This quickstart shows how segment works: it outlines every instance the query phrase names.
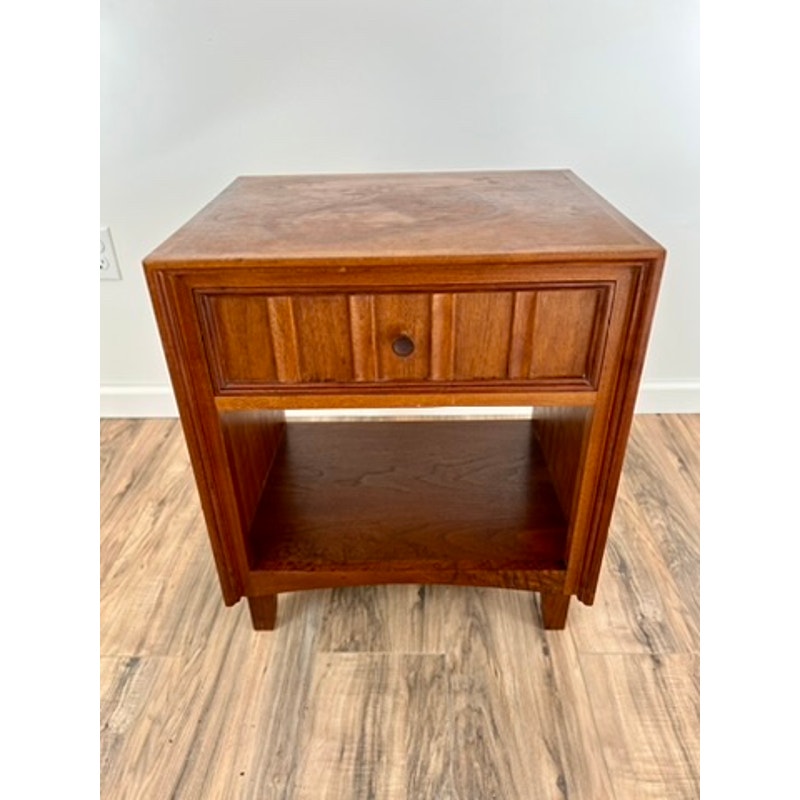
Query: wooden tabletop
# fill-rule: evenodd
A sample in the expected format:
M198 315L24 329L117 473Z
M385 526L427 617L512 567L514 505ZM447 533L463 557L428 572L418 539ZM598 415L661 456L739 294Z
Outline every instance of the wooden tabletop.
M239 177L145 260L147 266L280 264L290 262L341 261L345 263L407 260L416 261L557 261L582 256L605 259L658 257L664 249L568 170L427 173Z

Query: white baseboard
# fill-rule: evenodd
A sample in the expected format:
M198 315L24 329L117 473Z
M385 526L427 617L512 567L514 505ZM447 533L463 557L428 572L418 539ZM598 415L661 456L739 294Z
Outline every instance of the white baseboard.
M641 414L674 413L695 414L700 413L700 381L654 381L641 384L634 413Z
M144 418L177 417L177 407L170 386L133 386L115 385L100 387L100 417L105 418ZM642 384L636 406L636 413L646 414L661 413L700 413L700 381L659 381ZM479 407L470 409L465 413L499 416L518 416L526 410L518 408ZM458 415L458 409L449 409L404 410L404 413L428 415ZM391 413L387 408L372 413L376 415ZM343 411L339 415L353 415L351 411ZM319 412L308 412L307 416L319 414ZM297 416L306 416L303 412L297 412ZM363 415L365 411L361 410L357 414Z
M178 417L177 407L171 387L162 385L136 386L115 385L113 386L100 386L100 418L143 418Z

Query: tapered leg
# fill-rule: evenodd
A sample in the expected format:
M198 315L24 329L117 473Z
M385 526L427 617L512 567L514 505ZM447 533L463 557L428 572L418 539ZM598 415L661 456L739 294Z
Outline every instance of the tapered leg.
M272 630L275 628L277 608L277 594L270 594L261 596L251 597L247 597L253 626L254 630Z
M568 610L571 596L558 593L543 592L541 595L541 609L544 628L547 630L561 630L565 628Z

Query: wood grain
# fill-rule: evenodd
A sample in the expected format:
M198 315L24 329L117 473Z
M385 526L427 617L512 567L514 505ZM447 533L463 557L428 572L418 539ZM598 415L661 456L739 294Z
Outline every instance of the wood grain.
M448 382L520 382L551 385L554 381L594 387L602 358L607 307L605 289L577 284L533 291L470 291L446 293L397 292L276 295L266 287L246 293L199 293L198 310L209 366L218 392L289 390L303 384L322 389L354 382L362 384ZM402 358L393 351L393 344L400 335L412 339L414 352Z
M500 254L505 258L555 258L575 255L652 257L661 247L567 170L540 171L427 173L387 175L241 176L150 256L159 263L195 261L197 266L320 258L324 260L383 258L388 253L394 260L412 257L427 260L449 256L475 257Z
M699 797L699 674L697 657L692 655L642 656L603 654L582 657L582 670L590 696L598 735L598 743L607 765L615 796L647 800L693 800Z
M342 587L331 590L326 600L319 641L320 650L328 652L372 652L441 654L441 647L431 646L426 636L427 625L431 620L428 611L430 594L442 587L398 584L366 586L354 591L352 587Z
M215 373L216 385L225 386L238 382L253 383L271 383L279 380L275 354L278 349L272 340L268 297L256 295L243 297L226 295L204 295L200 318L205 327L205 339L209 352L209 364Z
M219 423L224 437L230 470L234 478L242 530L248 530L252 523L269 472L281 445L285 431L285 414L278 410L254 410L233 414L220 414Z
M353 375L350 324L347 298L342 295L310 297L300 296L292 298L296 328L294 335L298 348L300 378L301 382L330 382L351 380Z
M594 728L589 724L590 704L582 682L577 654L568 636L548 633L530 622L537 614L533 594L489 589L466 590L449 587L432 587L427 602L426 651L439 649L447 655L455 755L454 782L458 798L493 797L523 800L534 797L612 797L604 763L593 740Z
M300 345L297 334L297 326L292 298L287 296L278 296L267 299L270 336L254 334L264 347L268 341L274 342L273 356L276 363L277 379L284 383L298 383L303 379L300 364ZM234 383L238 384L243 383L242 377L220 368L219 372L229 375L228 384ZM235 341L229 349L236 349Z
M452 380L454 369L456 340L455 335L455 295L451 293L434 293L431 299L431 341L436 345L432 348L431 359L431 378L435 381L445 381Z
M512 331L513 294L509 292L474 292L455 295L455 328L453 337L455 344L453 378L457 380L469 380L502 379L507 377L508 371L509 347Z
M353 357L354 380L361 382L373 381L378 374L378 349L375 310L375 296L366 294L354 294L349 296L349 308Z
M389 380L407 380L411 379L424 380L430 378L432 341L431 334L431 295L410 293L408 294L389 294L377 295L374 300L375 306L376 338L378 349L378 372L375 378L382 381ZM404 335L413 340L414 350L409 356L399 357L393 352L392 345L397 338Z
M108 420L101 426L101 479L103 488L100 510L101 537L100 556L100 622L106 651L117 655L169 655L202 643L202 629L220 611L219 592L195 592L181 584L178 577L205 587L215 571L207 549L205 530L178 420L152 420L148 421ZM151 453L145 461L131 456L137 453ZM167 608L179 615L174 619L164 613Z
M384 653L322 654L317 661L312 692L318 700L311 715L300 755L300 778L295 796L309 800L336 800L340 798L415 797L451 797L450 730L447 719L439 713L441 697L448 689L443 655L393 654Z
M229 637L222 642L223 650L212 645L213 658L219 661L219 671L215 673L203 666L198 666L198 674L205 683L195 702L197 713L189 749L179 755L170 749L169 739L154 742L155 746L162 746L167 756L172 755L176 768L162 768L161 793L152 795L183 800L212 796L227 798L270 796L252 794L254 786L263 776L263 763L254 768L252 761L255 754L261 755L262 751L254 736L267 710L269 699L261 695L266 673L273 679L279 679L280 671L271 671L277 657L275 640L269 636L262 636L259 642L251 638L251 626L243 603L232 612L234 620ZM131 796L137 797L138 778L134 773L126 776L131 785ZM179 707L186 703L186 695L180 692L168 702ZM283 736L291 742L291 729L285 726ZM148 712L158 714L158 706L149 705ZM309 614L309 625L313 628L313 621ZM107 796L112 798L116 795L111 791ZM157 731L157 722L151 726Z
M176 420L109 420L101 422L101 786L103 798L356 798L373 796L394 800L447 800L559 798L627 800L697 799L699 770L697 654L698 416L636 417L610 540L612 557L622 552L626 567L603 570L594 608L573 604L566 632L543 632L537 594L504 589L403 585L315 590L282 595L278 628L267 634L252 631L245 603L229 610L221 607L212 559L207 547L187 453Z
M428 420L397 422L288 423L285 444L278 453L249 535L256 570L276 573L274 591L290 588L291 573L297 573L298 586L309 586L315 576L319 587L360 583L389 582L437 582L470 583L519 572L520 588L538 588L536 570L564 570L565 523L529 420L474 421L466 433L459 423ZM529 581L521 574L531 571Z
M536 300L536 312L532 335L534 346L531 356L530 377L562 377L573 376L588 377L590 373L589 364L597 349L593 344L595 331L602 328L597 321L600 290L592 288L538 292Z
M533 410L534 428L550 472L557 495L566 518L570 520L574 519L577 501L576 492L576 482L579 475L591 418L591 410L587 408L573 407L540 407Z

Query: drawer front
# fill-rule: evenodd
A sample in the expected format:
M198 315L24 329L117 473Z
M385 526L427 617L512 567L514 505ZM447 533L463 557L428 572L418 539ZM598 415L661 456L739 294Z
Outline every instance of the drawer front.
M294 386L306 389L334 384L387 384L493 383L558 384L573 388L595 388L608 322L610 287L606 284L575 284L522 290L499 291L284 294L203 292L199 306L206 353L216 390L226 394L240 391L279 390Z

